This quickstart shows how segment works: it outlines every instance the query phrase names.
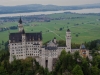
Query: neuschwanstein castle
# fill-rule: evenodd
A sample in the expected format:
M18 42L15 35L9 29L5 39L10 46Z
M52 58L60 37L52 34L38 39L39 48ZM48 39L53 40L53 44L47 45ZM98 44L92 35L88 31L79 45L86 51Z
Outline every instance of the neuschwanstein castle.
M17 59L24 59L28 57L32 57L36 59L39 63L39 64L45 68L47 67L49 70L50 71L52 71L53 67L53 62L54 64L55 59L57 59L60 54L62 50L66 50L66 52L70 52L69 51L71 52L71 33L69 29L66 31L66 46L64 47L60 47L58 46L56 38L55 38L48 43L47 42L47 46L43 46L42 36L42 32L30 33L25 33L25 32L23 27L21 18L20 18L18 26L19 30L19 32L15 33L10 33L9 38L9 48L10 56L9 60L11 63L14 59L14 57Z

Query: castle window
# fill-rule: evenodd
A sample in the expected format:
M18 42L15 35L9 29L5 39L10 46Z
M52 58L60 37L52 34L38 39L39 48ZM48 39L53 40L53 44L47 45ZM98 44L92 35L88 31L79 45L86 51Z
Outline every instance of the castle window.
M33 43L36 44L36 42Z
M37 50L37 48L34 48L34 50Z

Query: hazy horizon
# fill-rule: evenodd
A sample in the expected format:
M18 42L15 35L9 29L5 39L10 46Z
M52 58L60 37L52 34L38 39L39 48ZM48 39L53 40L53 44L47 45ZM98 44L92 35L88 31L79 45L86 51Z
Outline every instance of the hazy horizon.
M58 0L60 1L56 0L0 0L0 5L7 6L13 6L20 5L33 4L37 4L48 5L49 4L63 6L70 6L77 5L90 4L100 3L100 0L73 0L75 1L71 0L70 1L68 0Z

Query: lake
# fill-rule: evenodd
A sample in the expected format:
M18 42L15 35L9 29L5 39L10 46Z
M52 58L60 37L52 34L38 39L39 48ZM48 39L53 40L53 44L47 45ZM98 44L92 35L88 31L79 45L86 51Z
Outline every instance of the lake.
M95 8L91 9L87 9L73 10L68 10L54 11L47 11L43 12L45 11L41 12L32 12L22 13L18 13L4 14L0 14L0 17L9 17L20 16L24 16L35 15L39 15L43 14L47 15L48 14L61 13L67 12L78 13L100 13L100 8Z

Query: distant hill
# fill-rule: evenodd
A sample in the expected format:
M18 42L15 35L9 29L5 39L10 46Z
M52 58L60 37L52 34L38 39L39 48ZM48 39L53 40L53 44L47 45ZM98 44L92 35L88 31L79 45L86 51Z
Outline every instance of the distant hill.
M86 8L100 8L100 3L96 3L94 4L90 4L80 5L81 7Z
M87 8L100 8L100 3L96 4L88 4L84 5L72 6L60 6L52 5L48 5L34 4L25 5L13 6L0 6L0 14L14 13L19 13L28 12L32 12L45 11L52 11L65 10L75 10Z

